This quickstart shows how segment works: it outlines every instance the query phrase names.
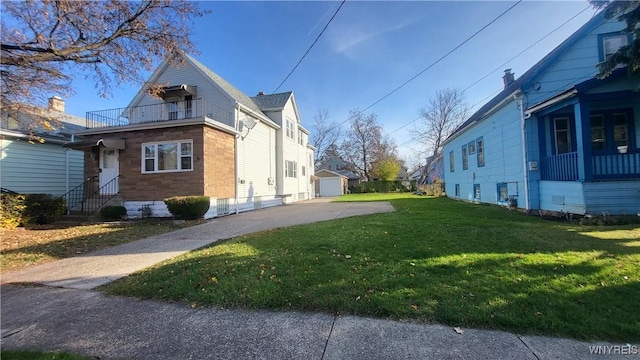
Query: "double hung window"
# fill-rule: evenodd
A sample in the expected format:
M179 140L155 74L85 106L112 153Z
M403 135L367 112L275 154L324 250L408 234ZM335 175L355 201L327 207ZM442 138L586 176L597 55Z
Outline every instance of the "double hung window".
M184 141L168 142L148 143L142 144L142 173L148 173L187 171L193 170L193 144L191 140L182 140Z

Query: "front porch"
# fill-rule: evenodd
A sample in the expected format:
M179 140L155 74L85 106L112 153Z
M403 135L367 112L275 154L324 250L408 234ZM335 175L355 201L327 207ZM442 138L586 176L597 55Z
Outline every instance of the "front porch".
M622 71L618 71L605 80L594 79L586 81L527 109L524 115L533 119L528 122L528 131L537 141L530 143L528 158L539 165L536 172L532 173L532 180L538 180L538 197L540 209L578 214L635 214L640 212L640 115L640 92L634 91L633 78L627 77Z
M592 155L589 163L589 173L584 172L584 177L581 179L580 175L579 156L578 152L572 152L563 154L548 156L541 159L540 164L541 180L554 181L575 181L584 180L588 178L595 181L599 181L629 179L640 179L640 152L603 155Z

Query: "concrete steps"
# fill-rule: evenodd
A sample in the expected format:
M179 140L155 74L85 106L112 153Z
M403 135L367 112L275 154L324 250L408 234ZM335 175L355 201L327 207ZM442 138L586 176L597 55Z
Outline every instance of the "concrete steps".
M112 195L98 195L87 199L84 203L84 208L85 216L83 220L82 216L83 212L83 207L79 205L69 210L69 214L61 216L61 218L54 223L61 225L77 225L83 223L99 223L103 222L98 211L105 206L122 206L124 202L121 196L119 195L112 197Z

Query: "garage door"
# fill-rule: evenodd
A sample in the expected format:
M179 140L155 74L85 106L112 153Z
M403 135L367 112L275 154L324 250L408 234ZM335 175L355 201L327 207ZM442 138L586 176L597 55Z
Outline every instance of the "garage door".
M335 178L320 178L320 196L323 197L339 196L342 195L341 179L338 177Z

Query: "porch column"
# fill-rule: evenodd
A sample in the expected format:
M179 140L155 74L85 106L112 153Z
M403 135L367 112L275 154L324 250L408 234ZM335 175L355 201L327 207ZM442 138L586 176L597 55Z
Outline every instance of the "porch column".
M577 151L578 163L578 181L593 181L592 160L591 135L590 124L590 118L588 105L583 102L574 103L574 111L575 119Z

